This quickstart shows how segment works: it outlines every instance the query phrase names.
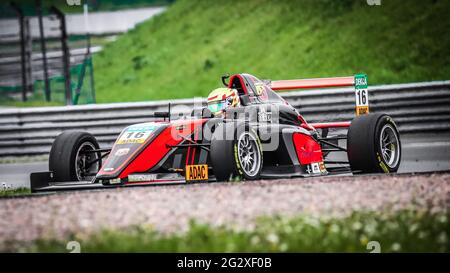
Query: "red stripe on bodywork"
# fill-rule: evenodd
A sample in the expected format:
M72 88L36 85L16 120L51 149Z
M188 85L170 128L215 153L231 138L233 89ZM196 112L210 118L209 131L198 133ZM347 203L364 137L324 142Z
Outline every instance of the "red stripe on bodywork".
M285 80L272 81L270 87L274 90L281 90L304 89L322 88L339 87L348 87L354 85L354 77L353 76L349 77L326 78L310 79Z
M195 159L196 149L194 146L191 160L191 165L194 165Z
M307 123L305 123L307 122L303 123L302 122L301 127L308 130L315 130L315 128Z
M328 123L312 123L308 125L311 126L317 129L328 128L337 128L346 127L350 127L351 123L352 122L332 122Z
M190 151L191 147L189 146L188 145L186 156L185 163L186 167L189 163Z
M195 161L196 149L196 147L193 148L193 153L191 161L191 165L194 165ZM197 129L194 133L194 141L197 142L198 138L198 136L199 130Z

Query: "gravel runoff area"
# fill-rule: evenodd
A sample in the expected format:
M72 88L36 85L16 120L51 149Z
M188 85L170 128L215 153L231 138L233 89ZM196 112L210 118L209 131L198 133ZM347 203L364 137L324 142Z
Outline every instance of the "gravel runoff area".
M252 228L255 218L261 216L278 215L293 216L303 213L321 216L344 216L354 211L364 210L368 211L412 209L430 209L436 211L449 211L450 203L450 173L438 173L434 174L398 175L344 176L281 180L200 184L171 186L161 186L73 192L25 197L0 199L0 246L8 241L25 242L41 238L52 238L63 239L70 234L86 234L105 228L122 228L132 225L142 224L154 226L157 230L165 232L182 231L186 229L190 219L195 219L199 222L215 225L225 224L237 228Z

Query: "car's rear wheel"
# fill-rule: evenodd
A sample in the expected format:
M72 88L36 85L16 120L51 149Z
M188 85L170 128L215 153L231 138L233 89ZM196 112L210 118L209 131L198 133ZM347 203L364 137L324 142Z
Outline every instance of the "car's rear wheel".
M50 152L49 163L49 169L53 172L54 180L59 182L70 181L88 181L92 179L99 170L101 166L101 153L92 151L99 149L98 143L94 136L85 132L68 131L58 135L53 144Z
M210 156L214 174L218 181L227 181L237 177L247 180L252 180L259 179L263 164L263 156L261 144L257 133L252 129L245 125L237 125L233 122L228 124L222 124L217 127L213 135L211 142Z
M401 161L401 147L400 136L397 127L392 118L384 114L370 114L355 118L352 122L347 135L347 153L351 169L354 174L363 173L388 173L397 172Z

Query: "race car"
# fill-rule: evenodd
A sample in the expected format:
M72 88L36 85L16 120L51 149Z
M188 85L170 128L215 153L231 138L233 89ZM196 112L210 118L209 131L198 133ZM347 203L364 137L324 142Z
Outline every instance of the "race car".
M349 77L291 80L261 80L250 74L236 74L231 76L222 76L225 92L212 92L205 107L197 107L189 114L175 120L170 112L155 112L153 117L162 119L132 125L124 128L111 148L100 148L96 138L88 132L66 131L57 136L52 145L49 160L49 171L31 174L31 188L33 192L89 188L120 187L126 186L242 180L319 176L346 173L357 175L372 173L392 173L398 170L401 159L401 145L399 132L393 119L386 114L369 112L368 84L366 75L360 74ZM299 112L276 92L283 90L317 89L353 86L355 91L356 116L352 121L308 123ZM329 136L329 130L337 128L345 132ZM338 153L344 154L344 159L334 160L332 155Z

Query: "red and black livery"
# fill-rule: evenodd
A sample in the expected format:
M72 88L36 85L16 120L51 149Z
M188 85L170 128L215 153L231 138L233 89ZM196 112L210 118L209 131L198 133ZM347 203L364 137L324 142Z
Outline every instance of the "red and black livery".
M229 109L220 117L214 117L206 107L195 108L191 114L178 119L171 119L170 111L154 113L163 120L137 124L126 127L117 138L113 146L107 149L100 148L94 136L85 132L64 132L58 136L52 146L49 161L49 172L31 173L31 187L33 192L40 191L122 186L239 180L254 180L264 178L307 177L343 173L363 174L397 172L401 158L401 145L398 130L392 118L384 114L369 114L367 76L363 75L335 78L277 81L260 80L250 74L238 74L221 78L225 85L238 91L241 106ZM299 112L274 91L297 89L315 89L354 86L357 118L347 122L308 123ZM329 129L339 129L337 134L329 135Z

